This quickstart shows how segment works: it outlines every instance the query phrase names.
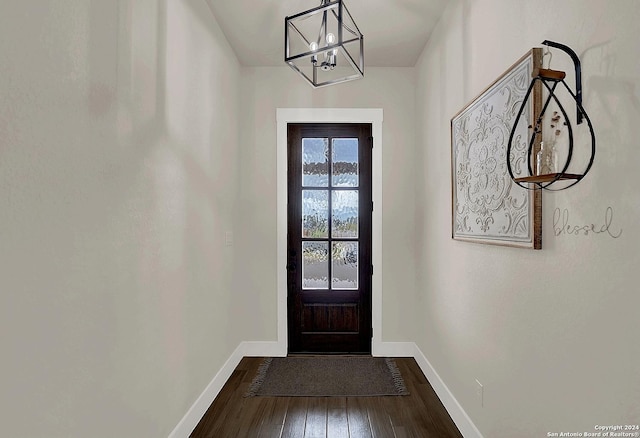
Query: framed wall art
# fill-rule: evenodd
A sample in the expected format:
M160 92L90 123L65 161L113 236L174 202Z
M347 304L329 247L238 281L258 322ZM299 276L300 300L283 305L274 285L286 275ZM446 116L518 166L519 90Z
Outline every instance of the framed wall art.
M475 98L451 119L452 183L452 239L536 249L541 249L541 190L529 190L519 186L512 181L507 169L506 154L510 132L531 80L533 69L542 65L542 49L534 48L520 59L483 92ZM532 131L528 126L533 125L532 114L538 114L542 99L540 86L533 90L525 112L518 122L511 152L512 169L515 177L527 176L528 142Z

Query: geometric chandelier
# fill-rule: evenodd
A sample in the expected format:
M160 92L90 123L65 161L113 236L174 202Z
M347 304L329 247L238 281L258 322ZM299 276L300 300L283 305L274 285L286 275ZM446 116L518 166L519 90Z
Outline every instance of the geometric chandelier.
M317 88L361 78L364 76L364 38L342 0L321 0L320 6L298 14L285 18L285 62L306 79L311 86Z

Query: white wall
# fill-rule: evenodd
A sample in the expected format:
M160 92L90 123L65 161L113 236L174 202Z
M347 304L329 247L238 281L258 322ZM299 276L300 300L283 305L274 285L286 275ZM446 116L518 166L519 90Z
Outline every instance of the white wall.
M640 424L640 336L639 250L640 191L635 179L640 158L640 72L637 24L640 20L640 3L634 0L604 1L599 0L543 1L457 0L448 7L417 65L417 125L416 211L419 326L416 342L485 437L539 437L551 432L593 432L596 425ZM584 104L595 126L598 145L594 167L586 179L567 191L543 194L543 250L535 251L460 242L451 240L450 118L531 48L547 39L567 44L580 55L583 67ZM568 210L571 225L604 225L607 207L612 207L611 233L623 233L617 240L607 234L554 235L554 209ZM475 397L475 378L484 385L484 408ZM551 67L572 68L557 50Z
M224 246L224 232L233 231L238 170L237 142L238 64L204 1L122 0L115 2L77 0L32 2L4 0L0 12L0 326L0 386L1 436L18 436L152 437L167 436L240 342L238 306L231 291L234 248Z
M276 340L276 107L360 107L384 109L383 180L383 341L415 341L486 437L545 436L547 431L591 431L596 424L639 424L640 376L638 261L640 194L632 178L640 156L638 39L633 30L640 18L640 5L632 0L543 2L484 0L452 2L426 48L417 69L369 68L364 80L313 91L288 68L240 68L212 15L201 0L39 1L4 0L0 17L0 319L2 436L167 436L241 341ZM595 124L599 143L595 167L585 180L566 192L544 195L543 250L538 252L457 242L450 239L450 156L449 119L520 56L545 38L563 42L577 50L583 61L585 104ZM606 234L554 236L553 210L566 208L573 224L602 224L607 206L613 209L612 231L624 233L616 240ZM475 400L475 378L485 385L484 408ZM234 232L234 246L223 245L226 231Z
M274 341L277 337L276 228L276 175L276 108L380 108L384 110L383 133L383 275L383 290L382 341L403 341L412 339L413 321L412 301L415 288L413 254L414 205L413 160L415 143L414 134L414 68L368 68L365 79L316 90L312 88L289 67L276 68L243 68L241 84L241 190L239 200L240 219L237 224L237 249L240 255L237 267L239 293L245 298L247 307L255 310L261 317L246 322L245 339Z

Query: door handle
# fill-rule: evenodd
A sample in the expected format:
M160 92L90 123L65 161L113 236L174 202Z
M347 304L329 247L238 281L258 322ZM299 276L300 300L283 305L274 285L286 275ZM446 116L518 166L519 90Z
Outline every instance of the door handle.
M288 263L286 267L287 271L290 271L295 272L297 269L297 260L296 258L297 252L294 248L289 251L289 254L288 259L289 257Z

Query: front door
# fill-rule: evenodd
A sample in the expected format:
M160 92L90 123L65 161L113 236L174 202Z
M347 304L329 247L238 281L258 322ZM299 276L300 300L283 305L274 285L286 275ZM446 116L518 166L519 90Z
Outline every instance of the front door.
M371 353L371 228L372 208L371 155L372 141L370 124L288 124L288 325L290 353Z

